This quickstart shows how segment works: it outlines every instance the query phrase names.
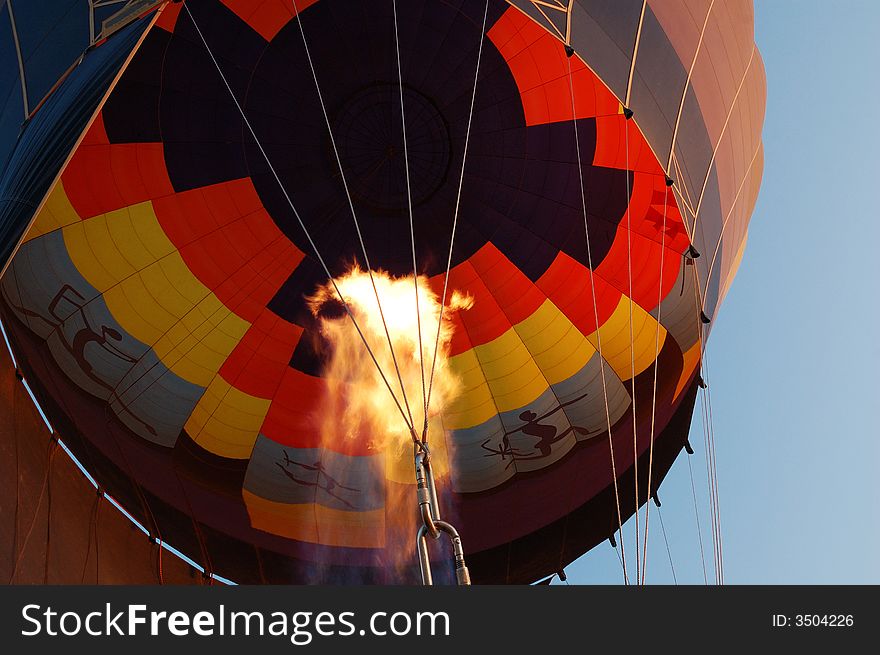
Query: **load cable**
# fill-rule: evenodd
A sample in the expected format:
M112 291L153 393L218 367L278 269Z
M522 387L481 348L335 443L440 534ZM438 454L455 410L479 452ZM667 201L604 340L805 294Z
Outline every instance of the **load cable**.
M596 328L597 350L599 356L600 370L607 427L609 448L618 526L618 530L620 537L620 551L619 558L622 567L625 585L629 583L626 564L624 540L622 530L622 517L619 490L614 451L607 386L605 375L605 360L602 351L602 342L599 326L598 304L596 295L591 246L588 223L588 214L581 153L577 123L577 116L571 62L571 57L575 54L571 46L567 46L566 51L568 66L568 72L571 107L578 167L581 199L584 220L587 267L589 272L593 313L596 321Z

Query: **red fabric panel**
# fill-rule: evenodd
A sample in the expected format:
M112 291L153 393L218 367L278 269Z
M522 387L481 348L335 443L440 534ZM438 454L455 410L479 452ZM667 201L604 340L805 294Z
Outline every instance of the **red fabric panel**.
M574 87L575 106L574 117L579 119L618 113L619 102L577 55L568 60L561 41L516 9L510 7L486 34L507 62L520 92L527 125L532 125L573 120L571 87ZM571 80L569 80L569 60L571 65Z
M184 4L167 3L162 10L162 12L154 25L158 28L173 33L178 19Z
M546 295L585 336L591 334L607 321L620 301L621 292L596 275L591 275L589 269L561 251L549 268L537 281L537 285ZM598 321L594 312L593 285L595 285L595 302L598 315Z
M664 171L637 126L637 117L627 121L623 114L596 117L596 146L593 162L595 166L637 171L660 175L664 175Z
M280 30L296 15L297 11L302 11L318 1L316 0L222 0L223 4L246 22L267 41L271 41Z
M489 243L472 256L469 260L487 288L492 294L511 324L517 324L533 314L547 298L509 259L493 245Z
M97 120L71 160L62 177L65 190L72 205L82 220L173 193L173 189L166 169L162 143L108 144L102 121Z
M302 334L303 329L282 319L268 309L264 309L256 319L221 368L220 375L228 382L240 390L253 396L266 399L272 398L280 385L294 350Z
M625 294L630 295L629 267L632 266L632 299L648 312L658 305L662 241L667 249L663 258L663 298L673 288L681 262L680 254L686 250L689 243L671 193L666 194L665 177L636 172L633 178L633 185L629 210L621 217L615 238L607 255L596 269L597 275ZM662 238L664 198L667 202L666 237ZM632 233L628 239L628 223L631 227Z
M187 265L197 278L217 295L224 304L245 320L255 321L302 259L303 254L279 229L263 207L250 179L242 179L171 195L153 202L156 214L165 233L179 250Z
M470 309L456 313L453 317L454 331L449 353L454 356L470 349L475 346L487 343L497 338L512 327L510 320L501 310L496 301L481 279L473 264L468 260L450 269L449 282L449 292L458 291L473 298L474 302ZM440 296L442 292L444 275L440 274L431 279L432 289Z

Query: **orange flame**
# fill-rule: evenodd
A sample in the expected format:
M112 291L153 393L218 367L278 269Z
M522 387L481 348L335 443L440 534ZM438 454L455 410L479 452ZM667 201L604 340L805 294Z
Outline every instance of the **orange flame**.
M370 274L356 267L334 281L324 284L306 302L318 320L326 356L323 375L329 389L315 416L322 444L338 451L368 451L385 457L384 534L378 535L385 547L379 563L387 571L396 571L397 580L410 579L414 562L413 547L417 518L412 437L406 421L410 421L419 439L425 423L425 395L429 396L427 419L435 481L440 488L450 472L441 415L460 391L460 382L450 366L449 354L453 331L452 315L473 305L473 299L453 291L445 308L425 277L418 277L418 297L414 276L395 277L378 270ZM351 314L350 318L340 302L340 294ZM380 369L395 395L390 393ZM365 340L376 361L364 345ZM422 378L424 365L424 396Z
M336 443L354 440L374 451L387 453L391 464L403 460L403 471L389 471L388 477L406 483L412 482L412 438L406 423L380 372L380 368L407 418L411 418L416 433L420 438L425 419L425 395L429 395L430 403L427 409L428 434L436 436L442 428L438 417L459 392L460 383L449 366L449 349L453 333L452 314L472 306L472 298L453 291L445 310L426 277L418 277L418 304L414 276L394 277L382 271L365 272L356 266L336 280L336 288L329 281L307 300L310 309L319 320L321 333L329 350L323 373L329 388L328 406L322 409L319 421L323 441ZM347 315L339 300L340 294L355 321ZM444 439L431 441L442 448ZM364 346L365 340L377 362ZM441 467L447 457L438 457ZM437 345L436 364L434 357L435 341ZM424 394L422 380L422 365L424 369Z

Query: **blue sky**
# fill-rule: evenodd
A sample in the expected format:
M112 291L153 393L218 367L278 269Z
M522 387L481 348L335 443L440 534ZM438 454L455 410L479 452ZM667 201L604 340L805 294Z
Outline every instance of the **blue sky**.
M880 3L869 0L830 3L825 0L756 0L756 40L766 65L769 99L764 129L765 169L760 196L751 222L749 243L739 274L714 325L707 356L714 420L726 583L880 583L880 470L879 392L880 348L877 337L880 278L880 216L875 201L880 185L880 131L877 127L877 108L880 104ZM687 460L681 455L660 490L663 516L678 583L704 582ZM623 575L615 551L606 542L584 556L567 569L570 583L620 583ZM696 450L692 462L710 582L712 558L702 427L698 409L690 436ZM673 583L662 533L652 506L647 583ZM633 521L623 527L628 539L627 557L634 560Z

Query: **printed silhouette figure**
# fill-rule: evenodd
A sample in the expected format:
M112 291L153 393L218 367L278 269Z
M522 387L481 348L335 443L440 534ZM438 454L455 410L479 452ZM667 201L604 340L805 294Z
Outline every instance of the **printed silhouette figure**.
M48 312L52 320L48 319L39 313L27 308L12 305L15 310L29 317L41 320L50 326L59 337L60 342L76 362L82 372L94 383L109 392L109 400L115 397L119 402L118 406L155 437L156 429L131 412L116 393L116 388L98 376L85 354L86 347L90 344L94 344L125 362L134 365L139 359L122 351L113 342L121 343L123 338L121 333L113 327L102 325L97 329L92 326L85 312L86 298L69 284L65 284L53 298L48 307ZM71 341L63 329L65 324L75 315L79 316L84 327L76 332ZM60 307L63 302L72 305L75 311L62 317Z
M320 488L352 510L356 508L349 502L334 492L337 490L356 492L360 490L350 487L344 486L327 473L322 462L318 461L313 464L304 464L291 459L287 451L283 449L284 459L284 463L279 462L275 462L287 478L299 485ZM290 466L295 466L310 472L316 473L315 481L304 480L295 476L289 469Z
M514 430L504 433L497 447L490 446L491 438L484 441L480 446L490 454L484 456L500 456L502 460L510 459L505 468L509 467L517 460L536 460L552 455L552 445L573 432L582 436L588 436L592 433L587 429L577 426L571 426L560 433L555 425L540 422L567 406L582 400L587 394L583 395L560 405L539 417L533 410L526 410L518 416L525 423ZM510 441L510 436L517 433L521 433L538 439L530 451L523 451L513 447Z

